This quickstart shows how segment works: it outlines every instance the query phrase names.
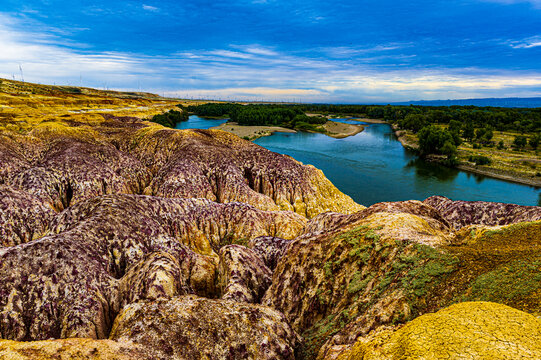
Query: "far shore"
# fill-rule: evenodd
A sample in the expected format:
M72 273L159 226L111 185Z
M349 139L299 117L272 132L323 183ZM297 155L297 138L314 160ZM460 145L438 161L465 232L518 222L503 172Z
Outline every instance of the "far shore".
M463 162L453 167L459 170L469 173L481 175L491 178L537 187L541 187L541 181L534 178L526 177L522 177L516 174L502 170L483 166L483 167L478 166L464 162ZM399 130L395 124L392 127L395 134L405 149L406 148L415 151L419 148L417 143L411 139L411 135L408 136L407 132L403 130Z
M388 122L382 119L378 119L362 118L356 118L352 117L347 119L350 120L362 122L374 124L383 124L388 123Z
M275 126L243 126L233 122L229 122L212 128L229 132L247 140L254 140L260 137L269 136L276 132L295 133L298 131L292 129ZM541 181L530 178L522 177L496 169L475 166L467 163L463 163L454 167L459 170L471 173L483 175L488 177L531 186L541 187ZM325 135L335 138L344 138L358 134L364 130L365 126L361 125L349 124L329 120L326 124L322 125L326 131ZM408 135L406 131L400 130L394 125L393 130L398 139L404 147L415 151L418 149L418 145L411 135ZM380 119L354 118L348 118L348 119L361 122L377 124L388 122Z
M314 113L306 113L307 116L316 117L316 116L323 117L324 117L331 121L334 119L344 119L361 122L378 124L387 123L387 121L380 119L364 118L360 118L352 116L343 116L329 115L325 115Z

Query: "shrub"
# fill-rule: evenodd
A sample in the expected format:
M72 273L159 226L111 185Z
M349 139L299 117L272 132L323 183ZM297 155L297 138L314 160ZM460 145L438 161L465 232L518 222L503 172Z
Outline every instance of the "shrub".
M529 143L529 144L532 148L532 149L536 150L539 145L539 144L541 140L541 134L537 133L539 134L535 134L530 138Z
M517 149L521 149L525 147L526 145L527 140L525 136L521 135L517 135L519 136L516 136L513 142L513 147Z
M149 121L157 123L170 128L175 128L176 124L180 122L188 120L189 116L186 111L181 111L171 110L165 113L154 115Z
M477 165L487 165L491 163L491 161L488 157L480 155L472 155L474 156L470 156L468 160L471 162L473 162Z

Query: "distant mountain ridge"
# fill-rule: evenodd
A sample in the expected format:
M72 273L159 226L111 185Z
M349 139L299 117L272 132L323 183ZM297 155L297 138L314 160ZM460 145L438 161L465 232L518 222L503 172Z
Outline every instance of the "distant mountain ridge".
M470 99L440 100L424 100L401 102L391 103L391 105L410 105L433 106L449 106L456 105L463 106L472 105L482 107L486 106L497 107L515 107L532 108L541 107L541 97L532 97L530 98L492 98Z

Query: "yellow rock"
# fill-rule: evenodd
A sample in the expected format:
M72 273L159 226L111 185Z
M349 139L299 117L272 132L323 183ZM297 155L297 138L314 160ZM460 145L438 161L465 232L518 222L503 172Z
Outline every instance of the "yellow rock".
M99 340L72 338L73 339L52 340L25 342L21 342L5 340L0 340L0 359L11 360L48 360L52 359L63 360L114 360L150 359L154 358L139 346L134 344L117 342L109 340Z
M489 360L506 359L541 359L541 320L527 313L500 304L487 302L464 302L446 308L434 313L421 316L395 331L383 331L369 339L361 339L347 352L342 354L338 359L342 360L427 359L485 359Z

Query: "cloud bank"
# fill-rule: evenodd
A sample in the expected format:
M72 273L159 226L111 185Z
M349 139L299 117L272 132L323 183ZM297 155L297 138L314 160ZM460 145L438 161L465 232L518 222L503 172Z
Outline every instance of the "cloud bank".
M386 102L419 99L443 99L472 97L539 96L541 92L541 73L523 71L487 70L476 68L428 68L414 64L416 54L403 54L402 50L412 46L408 43L391 43L365 47L346 46L312 48L301 51L288 51L258 44L230 44L222 48L184 50L165 55L153 56L138 53L93 51L85 44L73 44L51 29L23 30L19 19L0 13L0 77L20 79L19 66L23 68L25 81L89 86L94 87L149 91L187 98L213 98L217 99L324 102ZM541 45L539 37L508 43L513 49L530 49Z

